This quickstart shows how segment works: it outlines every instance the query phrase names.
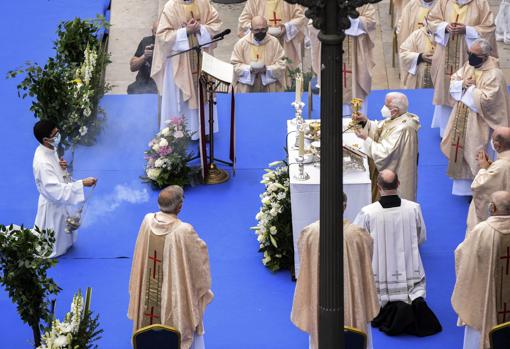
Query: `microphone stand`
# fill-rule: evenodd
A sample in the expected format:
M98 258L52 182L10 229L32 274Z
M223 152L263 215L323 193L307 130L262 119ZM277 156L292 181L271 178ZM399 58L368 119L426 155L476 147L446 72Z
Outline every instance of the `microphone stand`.
M206 184L215 184L225 182L229 177L227 172L216 167L213 160L215 160L228 165L234 165L224 161L214 158L214 123L213 104L215 104L214 97L215 86L208 86L209 82L205 80L205 86L207 90L209 107L209 118L208 122L209 126L209 143L210 149L209 164L210 168L206 171L207 175L204 179ZM198 58L198 64L199 70L201 65L201 56L202 48L216 42L223 40L228 33L217 37L206 43L196 45L186 50L174 53L166 58L170 58L184 54L192 51L196 51ZM192 161L200 157L200 155L198 155L188 161ZM197 79L203 79L200 75ZM202 143L199 141L199 149ZM200 148L198 153L200 154ZM202 155L206 157L206 154Z

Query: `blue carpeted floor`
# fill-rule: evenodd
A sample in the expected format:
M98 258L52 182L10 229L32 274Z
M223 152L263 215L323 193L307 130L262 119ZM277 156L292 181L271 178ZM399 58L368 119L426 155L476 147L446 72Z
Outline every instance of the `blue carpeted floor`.
M292 94L238 95L238 171L236 176L222 185L187 188L182 219L192 223L209 246L215 298L205 314L206 344L209 349L262 349L307 348L307 335L296 329L289 321L294 285L287 272L273 274L262 266L255 236L248 228L256 223L254 218L259 206L259 194L263 188L259 181L264 167L270 162L284 157L286 119L290 117ZM95 146L78 148L76 155L75 177L98 176L100 181L91 199L85 225L73 250L61 260L51 274L63 289L58 298L57 312L60 317L67 311L73 294L78 288L93 287L93 309L100 314L102 327L105 332L99 344L101 349L130 349L131 324L126 317L128 298L127 290L133 246L141 219L145 213L156 210L157 193L138 179L143 173L143 151L156 129L156 100L154 96L107 96L102 103L108 114L108 121ZM440 153L438 132L429 128L432 112L431 91L407 91L410 101L410 110L421 116L423 126L420 132L419 201L422 205L428 230L428 240L421 249L428 280L428 302L444 326L443 333L427 338L400 337L393 339L374 331L375 348L403 349L408 348L424 349L435 348L456 349L462 347L462 330L455 326L456 318L450 304L450 297L454 283L454 248L463 239L468 202L464 199L451 196L451 181L445 176L446 162ZM28 110L29 102L17 99L15 87L16 82L0 79L0 100L3 107L0 157L3 165L0 174L0 223L33 224L37 203L37 193L31 173L32 154L37 144L32 135L33 117ZM56 0L9 1L5 5L0 30L2 41L8 45L0 54L0 75L28 60L43 62L50 53L58 21L78 16L89 18L102 11L104 1ZM30 348L31 332L19 319L15 308L4 291L0 290L0 349ZM369 98L369 115L378 115L384 96L384 91L375 91ZM219 109L222 125L226 125L227 103L220 99ZM220 133L218 140L220 153L226 150L226 133Z

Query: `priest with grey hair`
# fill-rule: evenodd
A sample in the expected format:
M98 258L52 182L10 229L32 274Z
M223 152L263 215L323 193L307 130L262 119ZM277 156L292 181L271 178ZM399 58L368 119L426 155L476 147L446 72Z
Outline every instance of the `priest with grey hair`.
M401 181L400 192L402 198L412 201L416 201L417 185L418 139L418 130L420 126L419 116L408 112L408 100L405 94L398 92L391 92L386 95L384 107L380 110L384 120L369 120L364 114L353 114L353 119L358 122L361 127L355 129L356 135L364 140L364 149L371 161L372 197L373 201L377 200L379 194L375 185L378 172L384 169L389 169L397 173Z
M491 147L496 151L496 157L493 162L485 150L480 151L477 158L480 168L471 186L473 194L473 198L470 205L467 221L467 234L479 223L487 219L489 215L487 208L489 204L491 194L499 190L503 190L510 191L510 127L499 127L494 130L491 141Z
M190 224L182 222L177 217L183 206L183 189L178 186L169 186L160 192L158 200L160 212L147 214L142 223L136 243L133 260L129 288L130 299L127 317L133 320L133 331L154 324L163 324L177 329L181 335L181 349L204 349L204 334L203 319L206 307L212 300L211 279L207 246Z
M458 326L465 326L464 344L463 349L487 349L491 347L488 334L492 327L510 321L510 271L509 267L510 253L510 191L497 191L492 194L489 201L488 209L490 216L487 220L480 223L471 231L455 251L456 282L451 301L454 309L458 316Z
M471 186L473 179L480 169L477 159L479 152L488 148L490 137L494 129L499 126L508 127L510 122L510 99L504 74L500 68L498 60L490 55L492 49L490 43L484 39L476 39L469 49L469 60L457 71L452 75L450 83L450 93L455 102L441 144L441 150L448 160L448 176L453 179L452 195L467 196L472 196Z

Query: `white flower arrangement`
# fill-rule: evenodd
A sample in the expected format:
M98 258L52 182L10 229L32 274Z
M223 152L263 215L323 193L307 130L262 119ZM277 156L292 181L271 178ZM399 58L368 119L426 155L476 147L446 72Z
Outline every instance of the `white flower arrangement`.
M261 203L261 207L255 218L258 222L257 226L250 228L256 231L259 246L259 252L263 252L263 256L262 263L272 271L289 268L293 260L292 222L291 220L290 197L290 184L287 164L278 160L268 165L274 169L265 169L266 173L262 177L261 183L265 185L265 192L260 195Z
M71 347L73 341L73 337L77 335L83 315L84 309L83 297L79 291L73 298L70 311L66 315L62 322L57 319L53 320L51 328L42 336L41 345L36 349L75 349Z
M194 155L187 150L191 141L191 135L187 130L183 117L169 119L167 126L157 133L154 139L150 141L148 145L149 149L145 153L146 164L144 180L150 182L160 188L173 184L183 186L191 183L191 178L196 172L196 170L188 166L188 162Z

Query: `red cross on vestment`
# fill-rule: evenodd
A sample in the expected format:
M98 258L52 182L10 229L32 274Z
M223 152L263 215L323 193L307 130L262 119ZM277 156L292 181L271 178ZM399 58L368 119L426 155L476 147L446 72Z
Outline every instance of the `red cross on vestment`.
M343 74L343 78L344 88L348 87L347 86L347 75L348 73L352 74L352 71L347 69L347 67L345 63L343 63L342 74Z
M150 325L154 324L153 323L153 319L158 318L160 317L155 314L154 313L154 306L151 306L151 312L149 314L145 313L144 312L144 316L149 318L150 320Z
M457 142L456 144L451 144L453 145L451 146L456 148L455 157L454 163L455 161L456 163L458 159L458 155L459 149L461 149L464 147L460 145L460 135L459 137L458 135Z
M157 277L156 276L156 269L157 263L161 263L162 261L159 259L157 259L157 252L158 251L154 250L154 256L152 257L150 256L147 258L153 261L153 278Z
M510 247L507 246L507 249L506 256L501 256L500 259L506 259L506 273L504 274L508 275L509 274L510 258Z
M498 315L502 314L501 315L503 316L503 320L499 323L503 323L506 322L506 315L509 314L510 314L510 309L507 310L507 302L503 303L503 309L502 311L498 311Z
M269 22L272 22L272 26L278 26L278 22L281 22L282 20L278 18L277 19L276 13L277 12L273 11L273 16L270 20L269 18Z

